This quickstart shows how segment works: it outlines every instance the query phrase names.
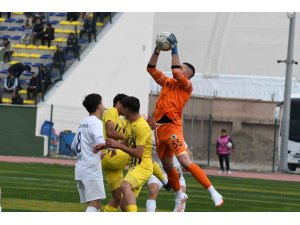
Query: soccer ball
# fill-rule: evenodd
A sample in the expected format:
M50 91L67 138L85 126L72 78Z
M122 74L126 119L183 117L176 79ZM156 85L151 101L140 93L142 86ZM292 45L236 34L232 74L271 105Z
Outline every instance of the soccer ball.
M232 143L230 142L227 143L227 148L232 148Z
M168 32L162 32L158 34L156 40L156 45L157 49L164 51L169 51L171 49L171 45L168 40L167 38L169 37L170 33Z

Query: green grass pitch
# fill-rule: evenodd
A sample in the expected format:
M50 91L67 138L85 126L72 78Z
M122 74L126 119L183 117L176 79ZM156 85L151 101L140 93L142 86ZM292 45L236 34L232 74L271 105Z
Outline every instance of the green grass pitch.
M84 211L87 206L79 203L79 197L74 179L74 167L68 166L37 164L7 163L0 162L0 186L2 190L2 207L4 212L46 211L53 212L77 212ZM300 195L299 191L300 183L296 182L276 181L215 176L210 176L212 183L223 196L225 201L224 207L216 210L208 194L190 175L186 174L187 190L188 198L186 211L197 212L214 212L218 211L227 212L268 212L272 211L281 212L295 212L300 210ZM157 211L172 211L174 204L174 198L172 193L161 189L157 202ZM145 185L138 199L138 207L139 211L145 211L145 205L147 198L147 186ZM103 207L112 196L105 183L107 199L101 202Z

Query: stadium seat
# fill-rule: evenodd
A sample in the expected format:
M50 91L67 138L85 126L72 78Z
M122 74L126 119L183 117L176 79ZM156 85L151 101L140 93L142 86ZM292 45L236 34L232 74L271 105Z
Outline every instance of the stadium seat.
M27 85L29 82L29 80L19 80L19 84L22 85Z
M39 57L42 59L48 59L52 58L52 55L46 54L42 55Z
M63 17L67 15L65 12L60 12L62 13L56 13L55 16L59 17Z
M18 57L19 54L15 52L11 55L14 57Z
M71 33L75 33L75 31L70 29L66 29L68 30L63 30L63 33L70 34Z
M23 12L13 12L13 15L23 15L25 13Z
M23 101L23 104L30 105L34 105L35 104L34 100L29 100L27 99Z
M18 57L29 58L30 56L30 54L26 53L20 53L19 52Z
M25 76L30 76L31 78L32 74L33 73L26 71L25 71L21 74Z
M25 31L25 28L23 27L18 27L17 30L19 31L23 31L21 32Z
M47 49L50 50L57 50L57 46L51 46Z
M97 21L96 26L102 26L105 25L101 22L98 22Z
M2 98L2 102L5 103L11 103L12 102L11 99L7 98Z
M20 63L20 61L11 61L10 60L9 65L17 64L15 63Z
M49 12L49 16L55 16L55 13L53 12Z
M4 22L5 20L5 18L0 18L0 22Z
M27 90L25 89L23 89L19 91L19 94L22 95L26 95L27 94Z
M10 39L15 40L21 40L22 38L22 36L11 36Z
M66 42L68 40L65 38L57 38L53 41L58 42Z
M14 22L19 23L23 23L24 21L24 19L18 19Z
M8 70L1 70L0 73L3 74L8 74Z
M7 27L5 26L0 26L0 30L7 30Z
M48 46L44 45L39 45L37 48L37 49L42 50L48 50Z
M8 38L8 39L12 36L8 35L2 35L1 37L0 35L0 39Z
M80 25L83 25L83 23L78 21L73 21L72 20L71 25L75 25L73 26L78 25L76 26Z
M31 66L33 64L30 62L23 62L24 65Z
M55 29L55 33L63 33L63 30L61 29Z
M10 31L15 31L19 28L17 27L8 27L7 30Z
M30 57L33 58L40 58L41 56L41 54L30 54Z
M32 49L37 50L39 48L35 45L28 45L24 47L28 48L26 49Z
M71 22L69 21L60 21L59 24L62 25L71 25Z
M55 73L53 72L49 75L53 78L54 78L58 76L58 73Z
M8 18L10 19L6 19L5 22L11 23L16 21L16 19L12 18Z
M13 45L13 48L19 49L23 49L26 48L26 45L22 44L17 44Z
M50 21L49 23L52 25L56 25L60 22L58 21Z
M39 67L43 64L41 63L34 63L33 62L32 67Z

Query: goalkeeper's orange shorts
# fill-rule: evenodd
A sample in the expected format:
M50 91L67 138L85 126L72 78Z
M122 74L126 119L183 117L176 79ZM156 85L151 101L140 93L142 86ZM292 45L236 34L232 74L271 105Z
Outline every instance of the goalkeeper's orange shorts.
M168 123L166 124L156 124L155 131L156 148L157 154L161 160L167 157L173 157L175 153L176 157L177 156L187 152L185 144L183 135L182 126L176 125L172 123Z

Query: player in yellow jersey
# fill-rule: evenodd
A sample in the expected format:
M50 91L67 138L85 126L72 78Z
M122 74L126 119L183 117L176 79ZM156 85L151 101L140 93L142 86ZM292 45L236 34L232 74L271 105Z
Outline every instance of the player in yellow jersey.
M152 140L151 129L148 124L146 120L140 115L139 111L140 107L140 103L138 99L134 97L125 97L121 102L124 108L124 115L127 121L126 126L125 133L125 137L126 141L123 143L118 142L113 139L109 138L106 141L107 148L108 147L116 149L120 149L130 155L129 165L129 169L125 177L122 182L121 186L121 190L123 195L123 199L126 205L127 212L136 212L137 210L136 200L144 184L151 176L153 172L152 151Z
M120 186L123 179L123 170L128 162L129 158L128 154L122 151L117 149L115 152L115 156L110 150L104 150L105 155L102 159L102 166L106 180L112 192L112 198L104 208L104 212L116 212L121 200L121 191ZM123 116L123 107L120 101L124 98L128 96L124 94L117 94L113 100L113 107L107 109L103 115L102 120L103 124L104 138L112 138L116 140L124 140L124 134L126 122L125 120L119 116Z

